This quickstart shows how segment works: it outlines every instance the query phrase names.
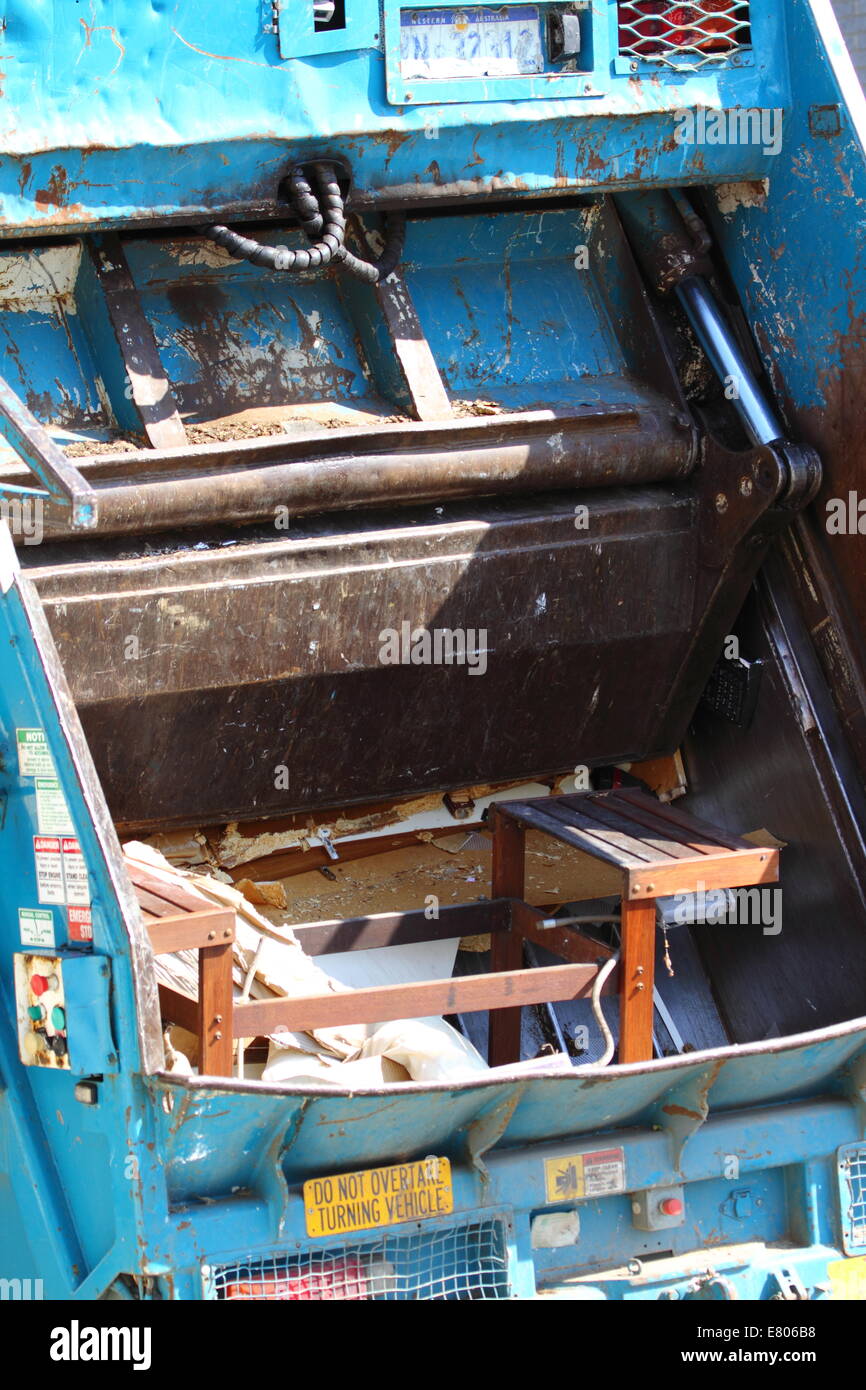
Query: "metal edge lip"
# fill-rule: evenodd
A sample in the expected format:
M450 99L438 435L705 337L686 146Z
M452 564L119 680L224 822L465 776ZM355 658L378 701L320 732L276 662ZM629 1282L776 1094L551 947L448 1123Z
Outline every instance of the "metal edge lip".
M190 1092L208 1091L256 1095L292 1095L300 1097L386 1097L396 1099L405 1094L435 1093L510 1085L524 1085L535 1080L600 1080L694 1069L696 1065L732 1060L739 1057L771 1055L795 1051L802 1047L862 1033L866 1046L866 1015L853 1020L811 1032L788 1035L782 1038L698 1051L641 1063L602 1067L589 1065L566 1072L562 1069L500 1076L482 1074L473 1080L428 1083L404 1082L389 1088L343 1089L336 1086L301 1087L205 1076L185 1077L162 1071L148 1074L147 1078Z

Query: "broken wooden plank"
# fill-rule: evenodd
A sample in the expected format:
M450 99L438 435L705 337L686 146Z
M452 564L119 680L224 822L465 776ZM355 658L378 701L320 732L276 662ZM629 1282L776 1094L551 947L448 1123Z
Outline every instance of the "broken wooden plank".
M232 1030L234 1037L265 1035L279 1028L302 1032L327 1027L487 1010L518 1009L523 1005L589 997L597 974L596 965L566 965L461 977L412 984L360 989L345 993L235 1003ZM616 991L618 972L614 971L604 985L604 994Z

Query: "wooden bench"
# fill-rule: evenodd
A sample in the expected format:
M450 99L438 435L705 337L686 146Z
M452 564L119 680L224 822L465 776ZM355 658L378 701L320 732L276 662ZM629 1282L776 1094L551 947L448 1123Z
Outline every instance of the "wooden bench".
M620 993L620 1063L651 1058L656 898L675 894L772 882L778 878L778 850L759 847L689 817L639 791L621 790L497 804L492 808L493 846L492 899L444 907L433 920L422 910L308 924L292 928L303 949L311 956L490 933L492 970L486 974L301 997L232 1002L233 912L202 906L201 901L134 866L128 866L155 952L199 949L199 999L160 985L163 1016L199 1035L202 1074L231 1075L233 1039L264 1036L280 1028L296 1031L435 1015L490 1011L489 1062L496 1066L519 1060L521 1006L589 998L599 970L614 951L567 925L541 926L544 914L523 901L525 833L531 827L622 869L621 961L603 984L602 993ZM566 962L562 965L523 969L523 941L535 942Z
M779 877L779 850L757 846L684 813L638 790L621 789L517 802L497 803L494 807L492 897L523 897L525 832L529 827L614 865L622 871L620 1017L619 1063L645 1061L652 1057L656 899L663 897L773 882ZM520 1013L515 1009L491 1017L489 1057L493 1066L513 1059L519 1051ZM517 936L494 938L492 949L494 970L517 969L521 952Z

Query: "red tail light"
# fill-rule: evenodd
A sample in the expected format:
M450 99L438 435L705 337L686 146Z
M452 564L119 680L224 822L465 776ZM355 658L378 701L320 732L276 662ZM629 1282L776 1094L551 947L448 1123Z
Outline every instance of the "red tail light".
M368 1298L367 1282L363 1266L356 1258L335 1259L317 1269L306 1269L296 1275L289 1274L271 1278L232 1282L226 1285L225 1298L241 1300L306 1301L361 1300Z
M620 51L642 57L664 56L677 51L689 51L708 54L728 51L749 40L747 10L738 0L702 0L695 4L672 4L670 0L621 0L618 8Z
M737 41L738 21L731 12L730 0L703 0L704 10L712 12L719 12L718 17L706 18L702 26L705 37L699 46L704 51L725 51L736 46Z

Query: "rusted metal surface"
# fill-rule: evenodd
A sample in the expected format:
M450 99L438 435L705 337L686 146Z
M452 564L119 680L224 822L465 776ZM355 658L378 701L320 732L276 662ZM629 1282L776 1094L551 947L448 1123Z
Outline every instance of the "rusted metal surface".
M194 446L165 455L145 452L109 456L81 463L85 477L92 478L100 508L100 530L106 534L141 533L170 527L273 519L280 507L288 518L346 507L389 505L472 496L645 483L685 475L695 461L695 433L651 395L638 407L627 410L608 407L582 412L543 411L445 422L378 426L375 432L336 429L321 436ZM62 515L46 510L45 534L59 536L65 532ZM19 475L11 468L4 475L11 480Z

